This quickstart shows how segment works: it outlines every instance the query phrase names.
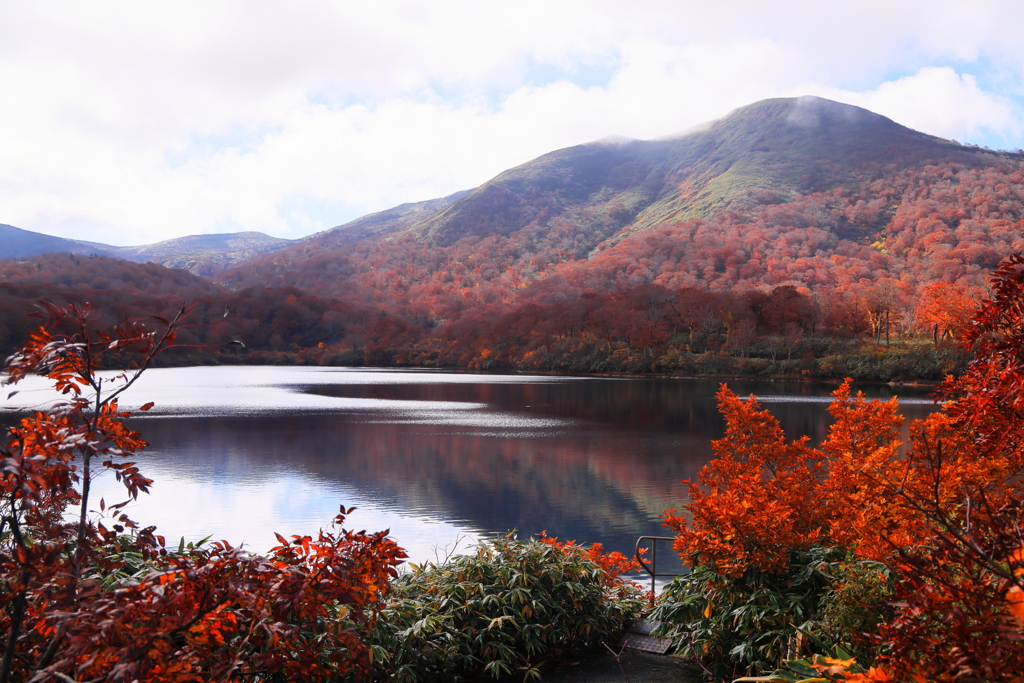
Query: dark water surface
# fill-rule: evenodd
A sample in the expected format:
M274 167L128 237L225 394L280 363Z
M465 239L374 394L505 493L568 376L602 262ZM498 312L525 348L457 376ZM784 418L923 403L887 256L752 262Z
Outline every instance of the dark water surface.
M463 538L461 548L477 537L517 529L523 536L541 531L631 554L637 536L664 534L658 515L683 501L686 488L679 481L693 477L711 456L710 440L723 435L714 397L720 383L713 380L528 377L425 372L287 368L188 368L151 371L137 401L153 400L166 414L131 421L152 446L137 459L144 473L155 480L153 495L133 505L129 513L141 523L155 523L168 540L213 535L263 551L274 542L273 533L312 533L329 522L339 505L358 506L347 526L372 530L388 528L415 560L431 559ZM728 384L740 394L756 394L780 421L789 436L822 440L828 427L827 398L835 385L739 381ZM934 409L924 389L899 389L904 415L919 418ZM119 497L114 481L98 481L97 490L110 502ZM896 391L884 386L863 386L865 395L888 399Z

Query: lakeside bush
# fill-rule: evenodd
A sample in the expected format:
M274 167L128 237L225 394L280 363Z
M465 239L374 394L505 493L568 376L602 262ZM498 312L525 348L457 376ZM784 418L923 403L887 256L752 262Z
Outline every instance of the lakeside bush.
M752 566L737 577L723 574L708 565L697 565L689 574L674 578L663 591L651 618L663 622L654 635L671 640L674 653L698 663L711 680L732 680L740 676L777 669L787 662L824 647L841 647L866 661L874 658L878 649L858 639L855 634L873 633L893 615L887 602L893 590L890 572L882 563L855 559L836 547L815 546L792 552L784 569L767 574Z
M646 605L642 589L621 580L618 575L632 564L617 553L603 554L599 545L588 548L543 538L522 541L510 536L481 542L472 554L453 557L440 564L414 565L392 582L387 604L374 631L374 658L386 680L411 683L421 681L468 681L514 677L519 680L540 680L542 667L568 656L603 649L603 643L615 643Z

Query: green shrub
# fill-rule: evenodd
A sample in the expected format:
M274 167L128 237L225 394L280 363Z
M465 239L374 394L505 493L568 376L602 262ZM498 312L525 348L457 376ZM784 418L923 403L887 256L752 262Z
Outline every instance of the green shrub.
M779 576L751 570L738 578L725 577L707 566L697 566L690 574L675 578L664 590L652 618L664 622L654 635L671 639L676 653L696 661L712 680L731 680L737 677L777 669L788 659L796 658L807 645L805 633L818 634L822 598L832 589L831 567L842 559L841 550L817 547L794 552L787 571Z
M869 639L870 635L877 634L880 626L890 621L894 615L894 610L889 603L894 590L893 573L882 563L864 560L848 560L830 565L831 589L822 596L819 634L822 640L830 644L841 645L861 663L874 661L879 649Z
M480 543L474 554L452 558L443 563L415 566L393 582L387 607L381 615L374 632L374 656L376 665L393 681L463 681L514 676L527 680L540 680L540 669L546 662L615 642L645 606L642 591L610 574L580 546L540 540L521 541L507 537Z

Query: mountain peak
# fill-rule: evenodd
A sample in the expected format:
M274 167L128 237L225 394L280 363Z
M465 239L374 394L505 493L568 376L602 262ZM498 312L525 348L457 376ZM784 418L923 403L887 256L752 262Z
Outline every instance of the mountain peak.
M592 146L620 146L636 142L636 139L625 136L611 134L584 144Z
M814 96L763 100L737 109L723 117L669 137L643 141L613 136L552 152L504 172L439 213L413 225L408 231L413 237L446 244L467 236L507 235L535 223L540 227L560 216L573 216L573 222L587 222L590 238L579 246L587 251L653 225L713 215L751 193L769 190L787 196L832 186L896 160L903 163L919 163L931 159L975 153L955 144L908 128L866 109Z
M789 139L806 145L817 145L824 140L830 143L847 141L844 136L870 134L875 142L885 144L897 140L903 143L913 142L929 146L949 142L902 126L889 118L860 107L815 96L800 97L767 99L735 109L723 117L694 127L684 133L691 135L708 135L721 138L741 136L761 140L772 139L778 141ZM861 140L856 146L860 149L867 149L863 143L870 141Z
M883 116L860 107L839 102L816 96L807 95L790 98L773 98L760 101L734 109L722 117L699 123L674 133L655 138L651 141L667 141L676 140L703 133L743 120L760 121L762 125L774 121L778 123L784 122L798 129L818 128L823 126L856 124L873 121L877 123L886 122L894 126L903 127Z
M804 128L811 128L820 126L827 122L857 123L870 119L889 119L863 108L815 96L802 96L788 99L789 109L786 119L789 124Z

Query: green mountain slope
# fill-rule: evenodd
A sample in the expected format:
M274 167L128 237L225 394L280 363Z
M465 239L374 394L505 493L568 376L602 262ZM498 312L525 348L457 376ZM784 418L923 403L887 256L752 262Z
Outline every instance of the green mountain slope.
M785 193L826 189L898 159L904 165L965 153L958 144L914 131L868 110L815 97L798 98L765 100L737 110L727 116L669 142L674 143L664 170L665 192L638 217L640 225L689 218L706 218L728 207L731 201L750 190L773 189Z
M657 224L693 218L705 218L729 209L732 202L757 191L771 190L786 199L796 192L823 189L875 170L896 159L909 164L972 154L955 143L919 133L867 110L814 97L766 100L736 110L723 118L670 138L656 140L600 141L556 151L498 175L465 198L409 230L415 236L443 245L469 235L509 234L534 222L548 222L563 217L588 226L596 243L613 236L621 236Z

